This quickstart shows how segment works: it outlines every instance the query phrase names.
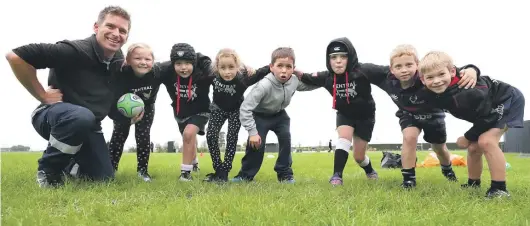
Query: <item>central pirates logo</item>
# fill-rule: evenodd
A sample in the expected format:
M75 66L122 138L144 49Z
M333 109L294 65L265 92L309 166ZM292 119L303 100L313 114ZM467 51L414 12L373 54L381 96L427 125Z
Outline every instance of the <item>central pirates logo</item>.
M410 95L409 101L413 104L422 104L426 101L422 100L418 101L418 97L415 95L411 96Z

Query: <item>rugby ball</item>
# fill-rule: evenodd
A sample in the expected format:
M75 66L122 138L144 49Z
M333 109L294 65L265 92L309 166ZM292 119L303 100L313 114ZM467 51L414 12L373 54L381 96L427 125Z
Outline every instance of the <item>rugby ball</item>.
M142 99L138 96L133 93L125 93L127 94L122 95L117 102L117 108L119 112L123 115L128 118L131 118L135 117L141 113L144 109L144 103Z

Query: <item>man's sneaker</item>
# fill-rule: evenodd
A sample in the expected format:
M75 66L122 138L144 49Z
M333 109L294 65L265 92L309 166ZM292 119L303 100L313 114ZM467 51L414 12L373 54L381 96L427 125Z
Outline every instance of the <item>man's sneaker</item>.
M336 186L343 185L343 180L337 173L335 174L330 178L329 182L332 186Z
M371 180L376 180L378 179L378 175L376 171L375 170L371 173L366 174L367 178Z
M407 189L415 188L416 186L416 181L414 180L410 180L406 181L403 181L403 183L401 185L402 188Z
M151 176L146 172L138 172L138 177L140 177L143 181L147 182L151 182L152 180Z
M509 192L505 190L496 189L492 188L489 188L486 194L486 198L490 198L488 199L495 198L509 198L510 196Z
M39 185L39 187L44 188L55 188L64 185L64 181L62 176L59 174L55 174L45 173L42 169L37 172L36 180Z
M443 175L447 178L447 180L455 182L458 181L455 173L452 169L447 171L442 171Z
M199 172L200 170L199 166L198 168L198 163L194 163L196 164L193 164L193 172Z
M179 178L180 181L186 181L184 182L192 181L193 179L190 172L188 171L181 171L181 174Z
M291 176L288 176L279 180L280 183L290 184L294 184L295 183L295 179Z

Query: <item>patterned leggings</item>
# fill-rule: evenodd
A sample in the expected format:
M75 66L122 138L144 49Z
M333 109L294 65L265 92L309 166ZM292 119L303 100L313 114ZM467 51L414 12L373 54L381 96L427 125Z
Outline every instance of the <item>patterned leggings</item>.
M153 121L155 111L154 106L146 106L144 114L142 120L135 124L135 135L137 146L137 163L138 161L137 170L139 172L147 172L150 153L151 148L150 145L151 145L150 132ZM115 170L117 170L120 159L123 152L124 144L129 135L130 125L129 123L122 123L114 122L114 127L111 139L109 145L110 155L112 164Z
M238 136L241 125L239 118L239 109L231 112L226 112L220 109L212 111L207 130L207 142L210 154L212 159L214 171L223 170L230 172L236 149L238 138ZM224 123L228 118L228 129L226 143L226 150L223 163L221 160L219 145L219 133Z

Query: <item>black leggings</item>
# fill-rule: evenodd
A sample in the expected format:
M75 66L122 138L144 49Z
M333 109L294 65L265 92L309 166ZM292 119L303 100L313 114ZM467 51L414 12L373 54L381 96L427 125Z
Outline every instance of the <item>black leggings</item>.
M239 118L239 109L231 112L227 112L218 109L211 112L211 116L208 124L207 131L207 142L209 150L212 160L214 170L224 170L228 172L231 170L234 157L236 150L239 132L241 125ZM226 141L226 150L223 163L221 160L219 145L219 133L224 123L228 118L228 129Z
M155 111L154 106L146 106L145 109L144 115L141 121L137 122L135 125L135 135L137 146L137 163L138 161L137 170L139 172L147 172L150 153L151 149L150 144L151 146L150 132L153 121ZM123 152L124 144L129 134L131 124L127 123L119 123L115 121L113 130L112 137L109 144L110 156L112 164L115 170L117 170L120 159Z

